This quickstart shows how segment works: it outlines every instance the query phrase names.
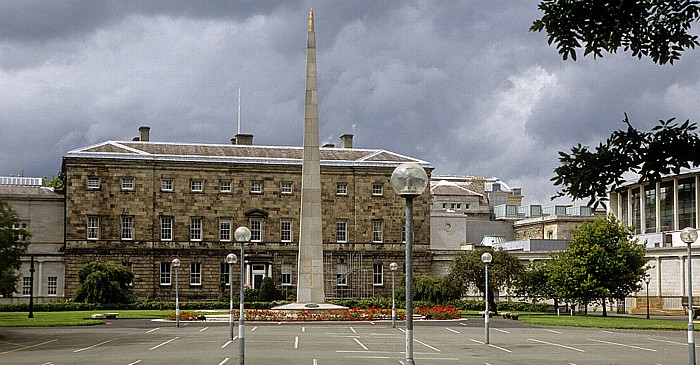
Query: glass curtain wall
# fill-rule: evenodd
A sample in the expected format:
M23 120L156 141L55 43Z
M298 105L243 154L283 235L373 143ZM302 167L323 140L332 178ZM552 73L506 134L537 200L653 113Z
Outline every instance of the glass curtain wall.
M666 231L674 230L674 211L673 213L674 186L673 181L668 181L660 183L659 194L659 210L660 214L659 221L660 226L659 228L661 232Z
M645 229L645 233L656 233L656 188L655 184L651 185L644 186L644 203Z
M640 192L638 188L631 191L631 199L632 221L632 226L635 234L641 234L641 199Z
M678 217L679 229L686 227L695 227L696 214L695 185L695 177L680 179L678 181Z

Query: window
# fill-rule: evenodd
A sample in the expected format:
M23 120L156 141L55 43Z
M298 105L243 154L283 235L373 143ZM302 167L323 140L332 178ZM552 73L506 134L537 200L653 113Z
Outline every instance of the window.
M203 183L201 179L194 179L190 181L190 187L192 192L202 192L203 190Z
M291 242L292 240L292 220L288 219L282 219L280 223L280 238L282 242Z
M57 295L57 290L58 284L57 277L48 276L47 281L47 295Z
M164 241L169 241L173 239L173 217L169 216L161 216L161 240Z
M640 192L638 188L631 191L631 196L632 218L632 225L634 228L634 234L641 234L641 207Z
M336 194L339 195L347 195L348 189L347 183L337 183L336 188Z
M124 240L132 240L133 238L133 216L122 216L121 219L121 239Z
M99 216L92 215L87 217L87 238L93 240L99 239Z
M447 203L442 203L442 208L445 209L447 208Z
M628 219L629 215L628 210L629 212L628 204L629 202L628 191L626 190L619 193L620 199L621 213L620 215L622 224L626 227L630 226L629 225Z
M232 187L231 182L230 180L224 180L220 181L220 192L230 192L232 191Z
M376 183L372 185L372 195L377 196L383 195L383 184L380 183Z
M284 286L290 286L292 283L292 265L288 263L283 263L281 269L281 285Z
M173 191L173 179L162 179L161 182L161 190L164 191Z
M260 194L263 192L263 182L261 181L251 181L251 193Z
M284 194L292 194L293 190L293 183L291 182L281 182L281 193Z
M343 220L338 220L336 223L336 241L342 243L348 242L347 241L347 221Z
M225 262L220 264L220 282L222 282L227 286L231 285L230 284L229 280L230 276L230 265Z
M373 285L376 286L382 286L383 284L383 264L381 263L374 263L373 266Z
M645 233L652 233L656 232L656 188L655 184L644 187L644 210L645 222Z
M27 232L23 232L20 230L26 230L28 225L26 224L28 223L13 223L12 225L12 229L16 231L13 235L14 239L18 241L22 241L26 240L27 236L24 234Z
M251 218L250 220L251 242L258 242L262 241L262 219L260 218Z
M124 190L133 190L134 188L134 178L132 177L123 177L121 180L121 189Z
M171 263L169 262L161 262L160 265L160 285L171 285Z
M347 280L348 272L347 265L344 263L339 263L337 267L336 282L337 286L347 286Z
M202 239L202 218L200 217L192 217L191 219L190 232L190 240L193 241L201 241Z
M672 230L674 229L673 195L674 195L673 181L668 181L660 183L659 194L659 202L660 218L659 216L660 225L659 230L660 232Z
M201 263L195 262L190 264L190 285L201 285L202 283L201 270Z
M231 220L229 219L220 219L219 222L219 237L220 241L231 241Z
M99 177L88 177L87 184L87 188L90 189L99 189L100 187L100 181Z
M461 210L461 203L457 203L456 205L456 209Z
M22 295L27 296L29 296L31 292L31 277L23 277L22 286Z
M372 241L375 242L383 242L383 221L381 220L373 220L373 224Z
M680 179L678 181L678 227L682 229L686 227L695 227L696 213L695 205L696 207L695 192L696 188L695 183L695 177L690 177L692 178Z

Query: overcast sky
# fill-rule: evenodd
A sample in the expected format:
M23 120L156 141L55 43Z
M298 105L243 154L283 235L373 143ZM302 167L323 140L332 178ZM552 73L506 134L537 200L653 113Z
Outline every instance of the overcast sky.
M578 62L562 61L555 48L548 46L546 34L528 32L529 25L540 16L536 1L207 1L47 1L9 0L0 3L0 175L57 176L63 155L70 150L108 140L132 140L141 124L151 126L151 141L229 144L236 131L237 89L241 89L242 132L253 134L256 145L302 146L306 38L309 7L314 7L318 58L320 142L339 144L337 136L352 132L356 148L381 148L429 161L437 174L497 176L511 186L522 187L526 204L548 204L556 189L550 182L560 152L577 144L596 145L619 127L626 111L636 127L648 130L660 119L700 120L700 51L689 51L674 65L659 66L622 52L596 60L580 57Z

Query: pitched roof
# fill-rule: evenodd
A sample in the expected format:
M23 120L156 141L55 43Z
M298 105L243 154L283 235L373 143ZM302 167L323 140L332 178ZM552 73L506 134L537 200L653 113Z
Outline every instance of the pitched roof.
M76 149L67 153L64 157L69 158L92 158L142 160L153 160L195 162L261 163L262 164L289 164L298 165L302 164L303 152L303 147L287 147L240 145L202 144L147 142L129 141L131 142L107 141L98 144ZM429 162L380 149L328 148L320 148L320 165L333 166L394 166L404 162L414 162L431 169Z
M483 197L483 194L471 189L453 182L442 180L435 182L431 180L431 185L430 190L432 195L464 196L478 196Z

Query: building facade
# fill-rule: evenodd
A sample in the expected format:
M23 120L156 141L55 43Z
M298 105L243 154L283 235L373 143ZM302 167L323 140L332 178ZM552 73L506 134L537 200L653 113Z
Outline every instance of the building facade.
M19 217L20 221L18 227L30 231L29 244L26 254L21 257L20 280L17 293L9 298L0 298L0 303L28 302L31 293L36 303L50 301L64 296L64 261L63 257L64 221L64 196L47 187L42 186L42 178L12 177L0 177L0 199L8 203ZM30 270L33 264L34 270L33 276Z
M180 295L185 300L213 300L228 292L228 266L224 261L227 254L240 252L240 245L232 239L235 227L246 226L252 230L252 242L246 247L245 268L245 285L256 289L265 277L271 277L277 286L295 292L297 267L302 151L300 147L251 146L252 136L234 139L238 144L222 145L159 143L149 141L149 130L142 130L140 141L122 142L110 141L72 151L64 156L62 170L66 188L66 292L71 295L78 288L77 271L91 261L107 261L127 266L135 273L133 288L138 297L175 298L172 259L179 258L182 264L178 272ZM392 170L402 162L417 162L432 171L427 162L381 150L342 148L321 148L322 227L324 262L325 298L364 298L390 295L389 264L397 261L401 273L405 259L404 230L404 200L393 191L389 182ZM427 193L414 201L414 269L417 275L428 275L430 271L429 237L430 205Z

